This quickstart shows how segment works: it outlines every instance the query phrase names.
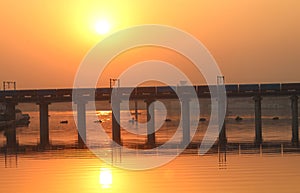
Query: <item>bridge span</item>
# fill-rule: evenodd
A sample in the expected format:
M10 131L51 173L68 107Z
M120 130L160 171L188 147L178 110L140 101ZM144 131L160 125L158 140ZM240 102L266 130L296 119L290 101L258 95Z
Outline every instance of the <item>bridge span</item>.
M49 124L48 107L50 103L67 102L75 102L78 110L77 114L78 118L78 129L83 135L78 135L78 143L79 147L84 147L85 134L86 128L86 103L89 101L110 101L112 96L112 88L77 88L75 89L70 88L66 89L42 89L20 90L10 90L0 91L0 103L6 104L6 112L10 120L15 120L15 108L18 103L34 103L39 106L40 120L40 147L47 147L50 145L49 134ZM292 121L291 126L292 132L291 143L297 146L299 142L298 121L298 97L300 93L300 83L273 83L271 84L226 84L225 87L227 97L253 97L255 113L255 136L254 143L259 145L263 143L262 131L261 104L262 98L266 96L290 96L291 102ZM182 100L176 93L184 92L188 91L191 87L185 86L158 86L154 87L139 87L135 88L121 87L117 88L118 96L122 97L126 97L130 96L130 100L145 100L148 109L147 118L149 121L152 114L154 116L154 110L149 109L151 103L156 100L165 99L177 99L181 100L182 109L185 113L182 114L184 119L189 119L189 102ZM211 92L218 88L218 85L196 85L192 87L199 98L210 98ZM112 137L115 142L121 144L122 142L119 121L119 116L112 115ZM6 135L7 141L7 147L13 147L17 146L16 133L15 125L13 125L7 131ZM183 125L183 136L182 143L186 143L190 141L189 124ZM156 146L155 132L147 135L147 146L152 147ZM219 138L219 142L226 143L226 129L224 122ZM155 131L154 124L148 124L148 131ZM76 101L72 101L74 92L81 102ZM112 114L119 114L119 111Z

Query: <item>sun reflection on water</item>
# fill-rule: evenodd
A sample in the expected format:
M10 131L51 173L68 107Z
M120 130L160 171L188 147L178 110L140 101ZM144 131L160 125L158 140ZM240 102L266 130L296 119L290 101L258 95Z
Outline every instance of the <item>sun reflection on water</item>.
M100 167L99 183L101 184L102 188L108 189L106 188L111 188L113 180L112 171L110 168L106 167L102 167L101 169Z

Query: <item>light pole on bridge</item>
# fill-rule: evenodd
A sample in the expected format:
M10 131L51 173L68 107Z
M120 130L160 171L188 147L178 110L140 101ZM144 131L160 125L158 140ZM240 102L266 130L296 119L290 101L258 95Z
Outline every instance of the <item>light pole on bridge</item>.
M11 88L11 84L13 86L13 90L16 90L16 81L3 81L3 90L5 91L6 90L10 90Z
M110 88L111 88L116 85L115 84L117 81L117 84L118 82L117 87L120 87L120 79L116 79L110 78Z

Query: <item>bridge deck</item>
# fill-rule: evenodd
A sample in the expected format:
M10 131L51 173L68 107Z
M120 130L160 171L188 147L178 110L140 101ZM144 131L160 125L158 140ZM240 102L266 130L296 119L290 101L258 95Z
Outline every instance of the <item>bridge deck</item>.
M28 90L12 90L0 91L0 102L36 103L40 101L59 102L71 102L74 92L78 96L85 98L87 100L110 100L112 91L112 88L89 88L75 89L69 88L67 89L50 89ZM210 91L217 89L217 85L197 85L192 87L182 86L181 87L171 86L145 87L130 88L126 87L122 87L118 88L118 94L122 97L130 97L132 99L143 99L147 98L166 99L178 98L176 91L181 92L190 92L191 87L197 94L199 98L206 98L210 97ZM225 85L226 93L228 97L250 97L259 95L262 96L281 96L300 95L300 83L273 83L271 84L229 84Z

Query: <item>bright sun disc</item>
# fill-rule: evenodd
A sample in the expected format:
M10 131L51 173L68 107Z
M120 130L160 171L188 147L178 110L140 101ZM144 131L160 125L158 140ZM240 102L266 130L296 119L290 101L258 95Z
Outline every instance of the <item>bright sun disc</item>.
M104 20L100 21L95 24L95 28L96 32L100 34L104 34L108 33L110 29L110 25L108 21Z

